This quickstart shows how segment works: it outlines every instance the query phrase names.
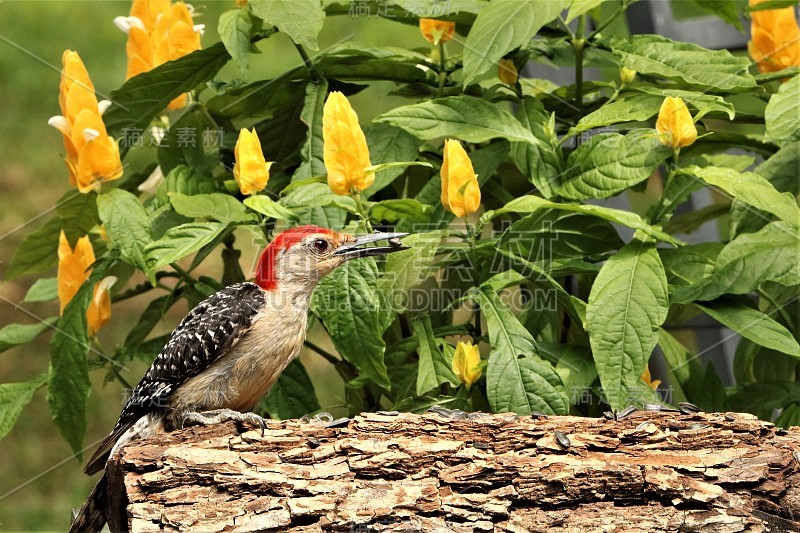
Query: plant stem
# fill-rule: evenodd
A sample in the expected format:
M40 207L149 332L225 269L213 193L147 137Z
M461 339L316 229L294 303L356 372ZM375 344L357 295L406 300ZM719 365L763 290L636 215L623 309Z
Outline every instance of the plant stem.
M307 340L304 343L304 345L324 358L326 361L335 366L341 362L341 360L337 358L322 348L315 344Z
M578 24L574 39L572 41L575 54L575 74L576 80L575 105L578 110L578 121L583 115L583 65L585 42L586 15L581 15L578 19Z
M315 70L314 65L310 58L304 49L302 45L293 43L298 52L299 53L309 72L309 75L312 81L316 83L320 81L320 77L317 71Z
M477 339L478 337L482 336L481 327L481 315L479 306L475 305L473 311L474 329L473 338ZM470 229L466 218L464 218L465 226L468 230L467 237L471 252L474 253L476 240L478 235L477 227ZM472 285L477 287L475 267L471 270L472 278Z
M194 285L198 281L185 270L176 263L170 263L170 266L179 274L183 281L190 285Z
M587 40L591 40L594 38L620 15L624 13L627 9L631 3L627 0L623 0L620 6L616 12L612 14L609 18L604 21L590 34Z
M566 24L561 16L559 16L556 20L560 25L567 33L568 34L570 39L574 39L575 36L567 24Z
M784 306L779 305L765 290L761 289L757 289L757 294L766 300L784 320L786 322L785 326L789 326L792 324L792 320L790 316L786 311Z
M368 232L372 232L373 230L371 223L369 219L364 205L362 199L360 192L357 191L352 193L352 196L356 204L357 209L361 217L365 224L366 228Z
M447 76L446 65L446 58L444 44L441 40L438 44L439 56L439 82L437 92L437 97L441 97L442 95L444 85L446 81Z

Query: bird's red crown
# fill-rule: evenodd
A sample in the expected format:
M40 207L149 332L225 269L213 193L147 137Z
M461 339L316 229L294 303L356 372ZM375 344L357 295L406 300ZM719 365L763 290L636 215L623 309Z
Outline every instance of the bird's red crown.
M343 235L333 230L312 225L304 225L291 228L277 235L264 250L261 255L257 266L255 282L263 289L269 291L277 289L277 280L274 269L276 259L279 253L289 248L302 241L310 235L317 234L324 234L334 236L337 241Z

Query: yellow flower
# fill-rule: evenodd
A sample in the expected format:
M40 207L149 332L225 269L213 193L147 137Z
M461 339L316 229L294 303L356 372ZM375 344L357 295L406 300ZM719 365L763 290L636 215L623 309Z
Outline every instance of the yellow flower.
M508 85L512 85L516 84L518 77L518 72L513 61L509 59L501 59L498 63L498 70L497 75L501 82Z
M175 60L201 48L200 39L204 29L204 25L194 25L192 21L192 10L189 5L181 1L171 4L169 0L134 0L128 17L118 17L113 21L120 29L128 34L126 49L128 60L126 79L148 71L168 61ZM171 110L184 106L188 98L185 94L175 98L168 106Z
M435 46L448 41L453 37L455 30L455 23L452 22L434 19L422 18L419 22L420 31L425 39Z
M481 194L476 175L469 157L459 141L447 139L444 145L444 156L441 171L442 186L441 201L444 207L459 217L464 217L478 209L481 199Z
M77 240L74 250L70 245L63 231L60 235L58 251L57 290L60 306L60 311L62 315L66 306L75 295L83 283L87 280L91 273L91 266L95 261L95 255L87 235ZM87 310L88 331L90 336L94 336L100 328L108 322L111 314L110 289L116 281L116 277L107 277L94 286L93 297Z
M374 182L374 173L367 173L366 169L371 166L366 139L358 121L358 117L345 96L340 92L335 91L330 93L325 103L323 113L323 138L324 144L323 155L329 186L334 193L344 195L364 190Z
M248 195L259 192L265 188L269 179L269 169L272 164L265 161L260 141L254 127L251 131L241 129L234 151L235 159L233 174L242 193Z
M623 84L627 84L633 82L637 74L637 71L626 67L622 66L619 71L621 81Z
M800 66L800 31L795 14L795 8L791 6L784 8L751 12L751 39L748 44L748 50L761 72L769 72L778 71L791 66ZM750 0L749 4L753 6L764 0Z
M660 143L671 146L674 148L679 148L691 145L697 139L697 131L694 125L692 117L685 103L681 98L667 96L661 106L656 124L656 129L661 134Z
M459 380L469 388L481 377L482 371L482 362L479 351L477 346L467 342L459 342L456 347L452 362L452 369Z
M649 368L649 366L645 368L645 369L640 378L647 385L654 390L657 390L660 384L661 384L661 380L652 380Z
M101 116L110 102L106 101L97 102L94 92L94 88L83 63L77 53L67 49L62 56L63 69L60 86L59 99L62 115L52 117L48 122L62 133L66 154L65 160L68 170L71 184L84 193L99 189L102 182L117 179L122 176L123 170L117 143L108 135Z

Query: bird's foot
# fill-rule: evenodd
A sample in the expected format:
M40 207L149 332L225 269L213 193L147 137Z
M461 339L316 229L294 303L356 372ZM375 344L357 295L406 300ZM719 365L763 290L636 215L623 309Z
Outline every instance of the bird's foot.
M263 437L266 425L263 417L251 412L241 412L228 409L218 409L204 412L196 411L185 412L182 416L182 428L188 422L203 425L211 425L231 420L260 427L262 437Z

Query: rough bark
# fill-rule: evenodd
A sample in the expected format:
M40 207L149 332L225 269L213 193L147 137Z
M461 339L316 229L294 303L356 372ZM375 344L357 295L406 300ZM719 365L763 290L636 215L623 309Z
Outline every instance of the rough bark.
M134 532L166 529L216 531L423 531L720 531L800 531L800 427L785 431L745 414L691 414L638 412L620 421L588 418L492 415L456 420L435 414L361 415L342 428L327 428L318 422L270 421L264 435L229 423L208 427L191 427L128 447L110 466L116 516Z

